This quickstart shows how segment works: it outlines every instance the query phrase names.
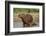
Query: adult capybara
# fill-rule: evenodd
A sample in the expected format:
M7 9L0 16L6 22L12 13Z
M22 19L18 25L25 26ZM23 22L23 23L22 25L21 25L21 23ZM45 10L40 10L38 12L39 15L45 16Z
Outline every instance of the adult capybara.
M22 19L24 28L25 26L25 25L29 27L30 26L32 26L33 19L32 15L26 14L19 14L18 17Z

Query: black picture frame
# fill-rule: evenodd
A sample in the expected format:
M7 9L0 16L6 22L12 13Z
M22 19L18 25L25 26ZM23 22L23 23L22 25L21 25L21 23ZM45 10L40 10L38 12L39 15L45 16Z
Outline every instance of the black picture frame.
M38 3L34 2L24 2L12 1L5 1L5 35L13 35L24 34L31 34L40 33L44 33L45 29L45 25L44 27L45 23L44 25L45 21L44 22L45 18L45 16L44 18L45 14L45 5L44 7L45 3L36 2ZM42 25L43 25L42 29L43 27L42 31L30 31L18 32L12 32L8 31L10 30L10 24L9 26L10 22L10 18L9 20L10 16L10 11L9 7L10 9L9 5L12 4L22 4L33 5L42 5L43 6L42 9L43 7L42 11L43 15L42 16L43 20Z

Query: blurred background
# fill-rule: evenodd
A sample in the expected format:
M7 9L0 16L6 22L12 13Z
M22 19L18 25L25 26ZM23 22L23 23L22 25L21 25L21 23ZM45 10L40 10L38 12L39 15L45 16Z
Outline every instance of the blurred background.
M39 9L30 8L32 9L26 8L13 8L13 22L14 28L18 28L23 27L23 23L22 19L17 16L20 14L27 14L32 15L33 19L33 23L32 21L33 25L32 27L36 26L34 27L39 26ZM26 27L26 26L25 25L25 27Z

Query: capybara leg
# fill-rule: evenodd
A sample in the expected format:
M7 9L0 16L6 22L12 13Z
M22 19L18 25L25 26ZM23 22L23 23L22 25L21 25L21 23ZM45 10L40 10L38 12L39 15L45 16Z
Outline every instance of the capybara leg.
M27 27L30 27L30 24L27 24Z
M25 27L25 24L23 24L23 27Z

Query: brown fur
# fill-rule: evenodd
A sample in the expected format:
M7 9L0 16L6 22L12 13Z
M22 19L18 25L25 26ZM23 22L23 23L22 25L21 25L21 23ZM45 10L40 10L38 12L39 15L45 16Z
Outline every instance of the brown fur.
M22 19L24 27L25 27L25 25L29 26L33 24L31 24L33 20L33 19L32 15L26 14L19 14L18 16Z

